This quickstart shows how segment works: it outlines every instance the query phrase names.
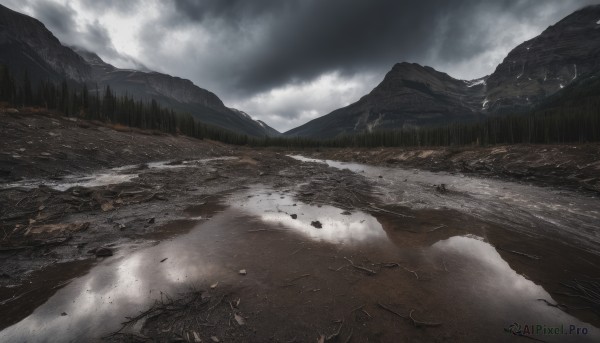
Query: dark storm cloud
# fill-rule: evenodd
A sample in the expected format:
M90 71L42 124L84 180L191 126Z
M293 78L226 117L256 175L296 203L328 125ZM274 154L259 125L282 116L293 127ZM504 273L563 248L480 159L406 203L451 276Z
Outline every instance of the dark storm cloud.
M144 65L131 57L118 52L115 48L106 27L96 20L79 27L76 22L78 14L71 6L69 2L61 3L49 0L10 0L5 3L15 9L28 9L35 18L39 20L55 35L60 39L62 43L71 46L76 46L96 53L104 58L132 67L143 70L147 69ZM140 3L136 0L122 1L118 0L102 1L82 0L82 4L100 13L111 10L123 13L133 13Z
M118 11L122 13L132 13L137 10L140 4L140 0L84 0L79 1L85 6L94 10L100 13L110 10L114 10Z
M495 30L510 30L494 25L495 15L510 14L515 22L548 20L540 17L540 13L555 14L550 8L576 8L590 2L585 0L572 1L566 6L563 1L534 1L512 0L497 1L455 0L387 1L309 0L201 1L175 1L173 13L162 17L159 23L149 24L148 44L157 37L170 38L164 35L171 28L198 25L219 39L207 47L214 55L199 57L209 70L209 78L218 77L228 80L227 88L243 93L255 93L292 82L310 80L325 72L336 70L345 75L351 75L357 71L389 69L394 63L402 61L433 62L437 59L443 59L445 64L470 58L490 47ZM248 45L248 36L253 40Z
M134 60L114 48L113 41L118 42L120 48L136 56L152 69L190 79L199 86L215 92L229 105L234 105L282 129L287 129L354 101L371 90L395 63L405 61L428 65L459 78L474 78L489 74L511 49L579 8L600 0L488 0L421 0L413 1L391 0L163 0L78 0L0 0L16 10L23 10L39 19L65 43L81 45L120 67L140 67ZM117 25L121 28L132 28L129 47L108 25ZM107 12L126 20L99 22L89 18L102 18ZM86 14L74 13L73 7Z
M74 33L76 12L68 6L65 6L57 3L44 1L32 1L30 3L35 14L36 14L36 18L46 25L54 34L61 36L67 36L71 37Z

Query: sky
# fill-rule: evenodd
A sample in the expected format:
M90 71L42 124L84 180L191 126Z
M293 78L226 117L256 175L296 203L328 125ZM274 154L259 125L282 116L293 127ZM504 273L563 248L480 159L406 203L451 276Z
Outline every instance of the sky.
M382 0L129 0L0 0L1 4L39 19L64 45L76 45L96 53L107 62L122 68L149 69L192 80L197 85L216 93L228 107L237 108L283 132L356 101L375 87L395 63L407 61L427 65L460 79L474 79L490 74L513 47L540 34L545 28L585 5L599 3L600 0L430 0L408 1Z

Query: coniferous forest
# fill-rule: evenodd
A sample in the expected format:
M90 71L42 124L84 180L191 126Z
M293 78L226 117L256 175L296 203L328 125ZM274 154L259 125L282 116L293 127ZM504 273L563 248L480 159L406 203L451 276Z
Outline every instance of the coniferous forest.
M600 78L590 77L568 87L556 94L528 113L490 117L476 122L456 123L433 127L425 127L396 130L376 130L368 133L348 134L325 140L319 140L301 137L255 137L249 136L199 122L189 113L176 113L153 100L145 102L125 94L115 94L108 85L102 90L95 84L91 91L88 85L74 85L64 81L58 84L48 81L33 85L27 73L17 78L5 66L0 66L0 101L19 107L37 107L62 113L67 116L122 125L134 128L157 130L171 134L181 134L200 139L206 138L237 145L289 147L293 148L316 147L388 147L516 144L520 143L538 144L582 143L600 141Z

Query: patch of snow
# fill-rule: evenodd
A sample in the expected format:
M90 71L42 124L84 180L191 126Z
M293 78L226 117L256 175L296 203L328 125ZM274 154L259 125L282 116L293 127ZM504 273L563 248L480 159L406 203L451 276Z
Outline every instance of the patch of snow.
M370 123L367 124L367 129L369 133L373 131L373 129L377 127L380 123L382 118L382 114L379 114L379 116L374 122Z
M600 21L599 19L596 23L596 24L600 25Z
M561 89L565 87L563 86L565 85L561 84L559 85Z
M261 127L266 128L265 124L261 121L259 121L261 120L257 121Z
M577 77L577 67L575 63L574 66L574 74L575 72L574 76L572 80L575 80Z
M469 88L472 87L480 85L486 85L486 80L484 79L477 79L473 80L468 80L470 81L465 80L462 82L465 82Z
M239 116L243 118L252 120L251 116L246 113L243 111L233 108L228 108L231 110Z
M485 98L482 104L482 109L485 109L487 104L489 103L489 100L486 98Z

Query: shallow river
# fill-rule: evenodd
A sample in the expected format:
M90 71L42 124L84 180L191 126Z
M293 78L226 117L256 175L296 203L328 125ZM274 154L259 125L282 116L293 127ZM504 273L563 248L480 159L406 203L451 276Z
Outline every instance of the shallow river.
M382 341L518 341L523 339L506 332L522 330L528 325L550 328L558 327L568 333L578 329L581 334L541 335L532 337L550 342L580 341L599 342L599 330L587 320L591 316L568 313L537 299L557 302L546 288L557 280L538 282L555 268L570 268L584 263L576 260L562 261L538 246L535 251L542 259L534 260L497 250L495 233L484 227L486 222L505 228L513 241L525 242L532 236L555 235L568 243L564 249L583 261L593 259L600 250L600 200L575 193L495 180L423 171L381 168L357 164L314 160L293 156L301 161L323 163L362 174L376 184L376 192L383 203L400 205L418 211L443 211L431 216L432 224L444 222L446 211L456 211L477 217L477 221L456 220L458 224L425 235L399 230L410 223L377 217L361 211L347 211L331 206L299 202L294 189L287 191L276 190L264 185L254 185L225 199L226 209L208 220L202 217L170 225L181 226L180 234L167 235L150 244L119 247L116 255L98 263L87 272L56 291L38 308L23 311L21 320L0 332L0 342L94 341L118 329L126 317L135 315L163 297L176 295L190 289L207 289L218 282L219 287L228 287L239 293L248 312L259 306L274 308L286 314L272 334L286 341L286 326L303 321L316 325L364 303L372 318L356 330L356 341L375 336ZM396 304L397 308L411 310L421 319L443 323L437 328L419 329L377 308L376 303ZM247 319L249 324L270 321L267 315L259 311ZM349 260L378 272L370 276L348 266ZM310 275L290 287L281 288L281 283L297 275ZM436 192L433 185L445 184L448 192ZM268 295L270 302L259 305L256 299ZM396 262L397 268L381 267L384 262ZM242 268L248 272L244 277L237 272Z

